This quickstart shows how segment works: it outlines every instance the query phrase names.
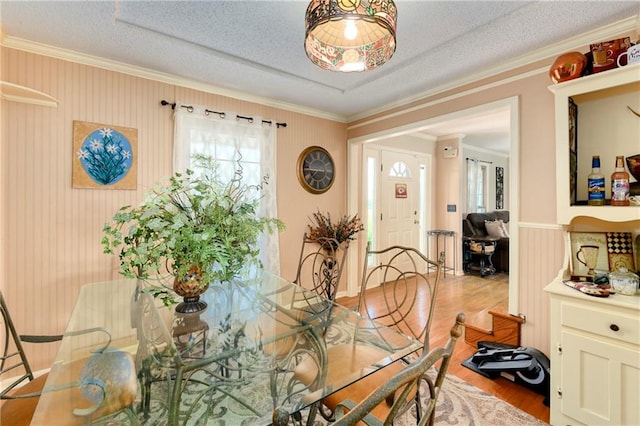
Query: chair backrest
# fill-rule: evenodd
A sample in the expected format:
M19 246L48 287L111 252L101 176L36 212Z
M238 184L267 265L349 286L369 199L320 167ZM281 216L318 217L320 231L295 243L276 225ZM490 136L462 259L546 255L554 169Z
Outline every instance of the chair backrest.
M350 401L346 401L338 405L335 413L337 419L333 426L353 425L366 418L375 407L381 404L388 404L391 399L393 402L384 421L384 425L391 424L398 415L406 413L407 399L421 384L426 382L427 390L420 392L421 398L419 410L416 416L419 425L433 424L436 404L438 397L446 376L447 371L457 340L461 335L465 317L463 313L459 313L456 317L455 322L450 331L450 337L445 346L436 348L429 352L423 352L422 355L388 381L382 384L356 405Z
M336 296L346 257L349 244L348 240L340 244L336 239L328 238L310 239L305 232L303 238L296 276L293 282L334 302Z
M443 261L442 256L438 261L430 260L415 248L405 247L396 245L380 250L373 250L368 242L364 264L359 303L359 311L378 323L394 328L419 340L424 343L423 351L429 351L429 334L435 307L435 301L439 283ZM374 256L374 261L380 262L372 268L367 267L369 256ZM419 310L420 314L416 314L415 310Z
M0 399L5 399L5 397L10 391L23 382L33 380L34 376L23 349L20 338L17 333L1 291L0 294L0 307L4 328L4 336L2 357L0 360L0 381L3 383L9 383L0 390Z

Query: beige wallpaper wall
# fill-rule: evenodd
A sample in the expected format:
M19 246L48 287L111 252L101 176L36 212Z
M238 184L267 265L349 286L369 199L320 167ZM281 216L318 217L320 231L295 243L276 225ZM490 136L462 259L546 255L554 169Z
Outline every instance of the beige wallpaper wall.
M118 278L115 258L102 254L100 243L102 226L120 206L139 202L150 185L158 179L171 173L172 133L171 108L159 106L159 100L188 102L286 122L288 126L278 131L278 212L288 229L280 234L283 276L293 278L301 235L305 231L308 218L318 207L335 215L346 213L346 140L516 96L519 100L520 132L520 185L509 194L519 199L520 215L511 219L520 237L519 274L511 279L519 288L519 311L528 317L523 329L523 344L539 348L548 353L548 301L542 289L557 274L562 262L562 232L555 224L554 111L552 94L546 89L551 83L546 72L553 58L404 106L353 122L348 125L263 105L217 96L199 91L6 48L1 48L1 79L42 91L58 99L59 105L55 108L5 101L1 102L0 193L0 286L14 312L16 326L24 333L58 333L63 331L80 287L85 283ZM138 129L139 160L137 190L105 190L71 189L72 127L73 120L89 121ZM295 168L298 154L308 145L325 146L334 157L338 174L332 189L324 195L310 195L298 185ZM49 367L57 348L55 344L46 349L27 348L36 369ZM434 227L449 225L434 223Z
M20 103L3 100L1 106L2 125L0 158L1 184L1 262L0 285L13 314L17 328L24 333L56 334L64 331L80 287L86 283L118 278L116 258L103 254L100 243L102 226L120 206L138 203L154 181L171 174L173 121L171 108L159 106L162 99L204 105L217 110L232 110L247 116L260 115L264 118L287 123L287 127L278 129L277 182L279 216L288 228L280 235L282 275L294 278L300 241L310 215L318 208L336 215L345 213L346 128L344 124L243 101L239 101L127 75L10 49L2 48L1 79L35 89L50 95L60 101L57 108ZM72 189L71 173L72 157L72 128L74 119L138 129L138 177L137 190ZM298 184L295 168L298 154L308 145L322 145L331 152L337 167L337 177L332 189L322 195L310 195ZM49 367L57 350L57 344L28 346L26 350L36 370Z
M525 78L500 82L499 75L489 81L479 82L474 86L459 89L450 99L431 98L424 101L424 106L414 102L404 115L401 107L386 119L383 113L367 125L368 118L349 125L348 137L353 138L402 126L516 96L519 100L520 134L519 158L520 162L520 187L511 189L510 196L518 198L520 205L520 217L511 217L511 232L519 232L520 239L519 274L509 279L519 288L519 311L528 317L523 329L523 344L538 348L548 353L549 341L548 300L542 290L557 274L562 264L564 251L561 229L556 226L555 185L555 148L553 95L547 88L551 83L547 75L547 70L551 63L551 58L548 64L536 64L520 71L529 73ZM446 202L461 203L452 197L457 193L451 190L459 187L459 176L447 176L447 169L436 171L439 177L446 177L444 186L439 184L436 211L446 212ZM450 223L449 217L443 213L436 216L436 227L446 229L458 229L459 223ZM443 161L439 161L437 167L446 167ZM470 89L469 94L463 92Z

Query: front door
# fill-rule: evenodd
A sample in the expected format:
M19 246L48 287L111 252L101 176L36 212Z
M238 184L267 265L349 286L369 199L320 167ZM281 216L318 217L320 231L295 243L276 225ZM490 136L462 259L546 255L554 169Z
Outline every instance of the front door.
M362 210L368 239L373 250L380 250L390 246L397 245L416 248L425 253L426 243L426 231L430 224L430 195L432 190L430 186L430 159L428 155L404 151L394 151L387 148L370 145L363 150L363 190L364 196ZM388 262L388 259L370 256L367 260L368 274L373 266Z
M380 247L387 247L393 245L398 245L417 248L419 243L420 217L419 213L420 197L419 165L415 156L409 154L382 150L381 154L380 197Z

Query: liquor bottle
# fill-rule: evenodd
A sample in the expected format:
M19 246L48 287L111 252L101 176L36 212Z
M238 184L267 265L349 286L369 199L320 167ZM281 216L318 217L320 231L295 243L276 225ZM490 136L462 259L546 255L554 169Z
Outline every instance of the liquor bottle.
M615 169L611 176L611 186L612 190L611 203L612 206L630 206L629 194L630 190L629 178L629 174L625 171L624 166L623 156L617 156L616 159Z
M605 177L600 171L600 158L597 154L592 157L592 172L588 176L588 205L605 205Z

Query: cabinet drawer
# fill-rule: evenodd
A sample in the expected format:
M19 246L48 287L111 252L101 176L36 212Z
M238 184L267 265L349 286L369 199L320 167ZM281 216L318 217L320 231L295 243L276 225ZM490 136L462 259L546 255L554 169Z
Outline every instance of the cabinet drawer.
M637 311L631 311L627 314L620 312L614 312L588 307L580 306L567 302L563 302L561 308L561 325L570 327L587 332L619 340L637 345L640 345L640 318Z

